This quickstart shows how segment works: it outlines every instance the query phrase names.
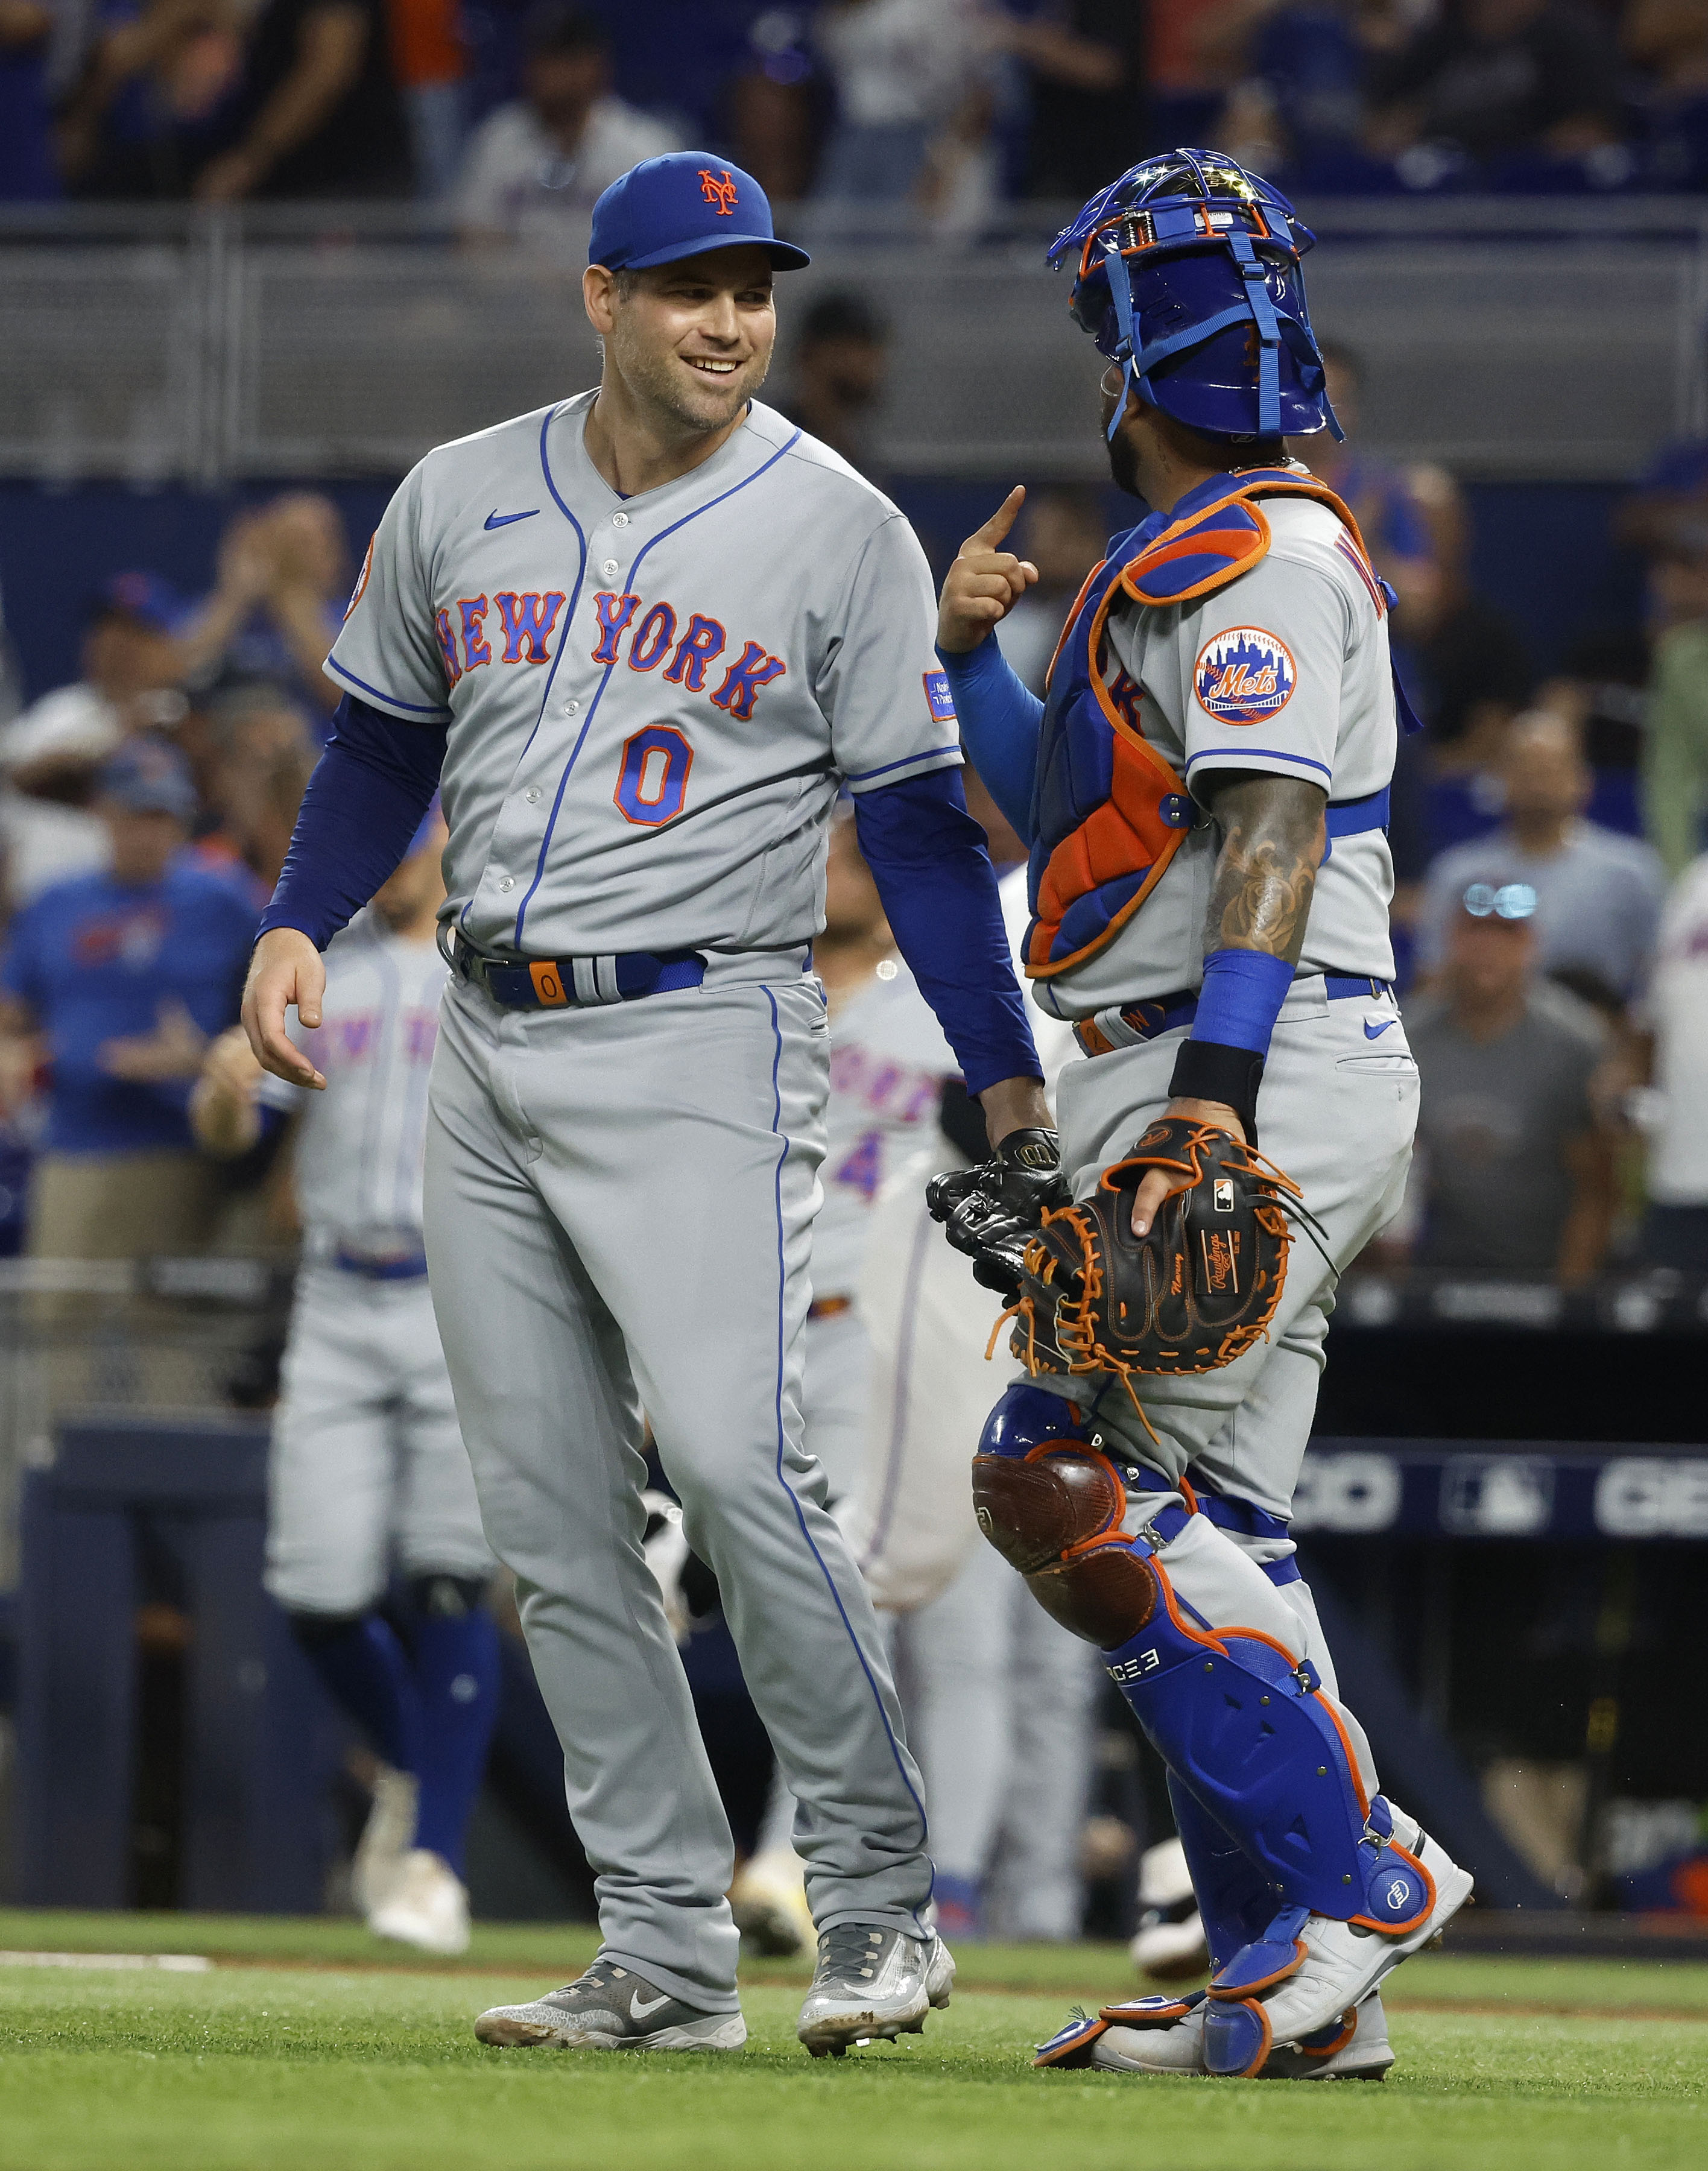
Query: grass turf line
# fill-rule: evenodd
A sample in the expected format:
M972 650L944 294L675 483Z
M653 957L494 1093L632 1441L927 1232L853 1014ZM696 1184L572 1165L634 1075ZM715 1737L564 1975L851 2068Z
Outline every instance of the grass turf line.
M830 2061L808 2061L792 2038L798 1986L752 1981L743 1991L751 2044L739 2057L494 2052L474 2044L468 2021L482 2005L539 1994L541 1974L344 1973L324 1966L325 1924L271 1925L280 1943L320 1969L226 1966L203 1976L0 1970L0 2171L794 2171L803 2163L885 2157L921 2171L1114 2171L1142 2161L1185 2171L1367 2171L1372 2158L1387 2171L1668 2171L1708 2158L1708 2029L1700 2021L1559 2018L1489 2009L1546 2002L1708 2011L1708 1970L1673 1965L1420 1959L1395 1981L1394 2034L1403 2064L1385 2087L1217 2083L1031 2072L1029 2049L1063 2017L1063 1998L996 1988L962 1991L923 2038ZM1131 1988L1107 1949L1066 1949L1049 1955L1093 1997ZM11 1948L72 1949L66 1917L0 1916L0 1940ZM210 1950L213 1919L167 1916L131 1949ZM1039 1965L1035 1949L984 1949L967 1971L993 1982ZM120 1950L123 1916L81 1917L82 1949ZM566 1932L524 1934L565 1956ZM235 1947L252 1926L227 1922ZM1479 2011L1436 2009L1457 1997ZM1429 2008L1405 2010L1401 1989Z

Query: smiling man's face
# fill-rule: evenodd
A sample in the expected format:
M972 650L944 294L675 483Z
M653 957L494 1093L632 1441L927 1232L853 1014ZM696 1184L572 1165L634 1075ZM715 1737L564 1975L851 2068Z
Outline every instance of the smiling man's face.
M718 249L627 276L589 271L588 312L605 339L608 366L615 367L637 403L661 411L681 428L707 432L726 426L737 417L766 375L776 339L771 265L766 250L756 245Z

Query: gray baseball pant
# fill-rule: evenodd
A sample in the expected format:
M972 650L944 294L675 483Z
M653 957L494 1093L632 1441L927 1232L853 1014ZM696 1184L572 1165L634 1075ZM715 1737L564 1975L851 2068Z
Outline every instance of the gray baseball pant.
M1268 1334L1227 1368L1204 1375L1146 1380L1139 1393L1148 1429L1120 1382L1106 1375L1041 1376L1036 1383L1077 1403L1097 1429L1114 1434L1141 1464L1162 1472L1168 1489L1131 1498L1125 1528L1135 1532L1172 1501L1190 1465L1217 1490L1286 1520L1314 1413L1336 1278L1399 1209L1410 1161L1418 1102L1418 1076L1392 996L1329 1001L1320 978L1296 982L1276 1027L1258 1103L1260 1150L1294 1180L1322 1229L1325 1258L1302 1229L1295 1229L1284 1292ZM1159 1556L1180 1595L1211 1625L1241 1623L1262 1630L1313 1663L1331 1697L1336 1679L1308 1586L1299 1580L1277 1588L1262 1566L1292 1555L1292 1540L1230 1533L1195 1515ZM1057 1091L1065 1164L1077 1197L1084 1197L1165 1107L1182 1029L1066 1067ZM1374 1771L1361 1728L1340 1707L1368 1786Z
M362 1612L383 1596L394 1558L407 1574L440 1573L482 1579L492 1571L426 1280L374 1282L325 1262L305 1264L298 1280L271 1438L266 1587L289 1609L330 1615Z
M702 2010L733 2009L738 1939L726 1900L734 1854L676 1648L642 1552L643 1407L694 1547L715 1570L747 1683L797 1800L809 1900L820 1927L855 1920L918 1933L931 1884L921 1789L869 1600L825 1504L824 1477L802 1445L802 1353L828 1073L828 1029L816 981L777 959L714 960L703 987L595 1008L508 1012L462 983L447 990L432 1079L425 1222L435 1305L490 1543L517 1574L521 1617L540 1685L565 1750L568 1806L594 1871L605 1952Z

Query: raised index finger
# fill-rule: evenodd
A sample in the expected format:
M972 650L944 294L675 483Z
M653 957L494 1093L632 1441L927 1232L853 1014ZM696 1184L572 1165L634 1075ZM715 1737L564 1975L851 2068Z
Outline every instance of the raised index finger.
M1016 485L990 518L963 543L962 554L981 549L995 549L1006 538L1026 497L1025 485Z

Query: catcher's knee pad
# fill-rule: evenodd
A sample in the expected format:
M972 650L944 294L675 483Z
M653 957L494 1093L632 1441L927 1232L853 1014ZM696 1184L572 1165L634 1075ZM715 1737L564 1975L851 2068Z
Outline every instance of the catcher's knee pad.
M1272 1922L1230 1965L1241 1979L1226 1994L1245 1995L1263 1986L1251 1970L1272 1981L1294 1970L1304 1953L1281 1923L1303 1910L1393 1935L1415 1929L1435 1907L1433 1879L1415 1857L1394 1841L1388 1806L1380 1795L1367 1798L1347 1739L1308 1660L1300 1662L1260 1631L1234 1627L1195 1628L1184 1616L1164 1570L1154 1558L1148 1564L1159 1602L1145 1627L1107 1656L1107 1667L1159 1755L1219 1827L1236 1841L1270 1888ZM1280 1938L1273 1954L1264 1939Z
M1157 1604L1157 1586L1147 1555L1120 1528L1126 1507L1126 1489L1113 1461L1092 1444L1073 1406L1058 1396L1020 1384L1008 1389L988 1421L972 1466L976 1518L986 1537L1019 1571L1045 1611L1071 1632L1107 1650L1127 1641L1149 1622Z

